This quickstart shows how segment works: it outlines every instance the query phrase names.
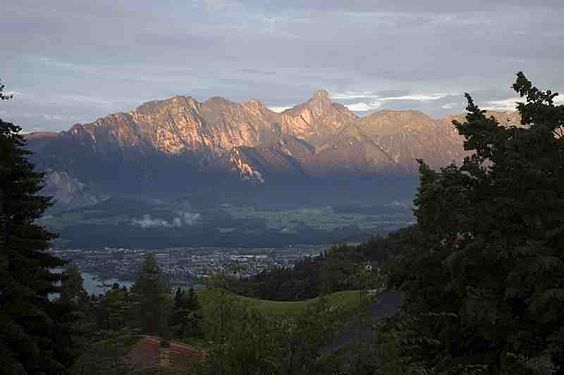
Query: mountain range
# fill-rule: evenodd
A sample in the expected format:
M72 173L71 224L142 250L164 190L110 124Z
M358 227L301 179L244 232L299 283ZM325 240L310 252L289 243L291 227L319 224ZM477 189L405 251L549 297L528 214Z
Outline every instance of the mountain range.
M261 101L253 99L239 104L217 96L200 103L188 95L144 103L132 112L111 114L88 124L75 124L69 130L56 133L32 133L27 135L28 146L34 152L33 159L47 174L47 191L55 195L58 201L67 204L86 204L96 201L96 196L118 192L182 191L211 186L229 189L254 185L302 185L313 179L352 179L377 176L414 176L417 170L416 159L422 159L435 168L461 160L464 154L461 138L452 124L453 119L463 119L462 114L436 119L417 111L380 111L361 118L343 105L332 102L327 91L319 90L306 102L279 113L269 109ZM518 123L517 113L492 113L502 123Z

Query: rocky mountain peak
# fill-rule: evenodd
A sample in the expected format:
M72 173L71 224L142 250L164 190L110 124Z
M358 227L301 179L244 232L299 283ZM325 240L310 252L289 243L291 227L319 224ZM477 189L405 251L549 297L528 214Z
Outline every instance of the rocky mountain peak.
M132 112L109 115L88 124L76 124L68 131L52 135L27 135L30 145L44 165L56 171L67 171L70 177L84 181L84 171L103 160L111 165L129 170L131 162L138 168L131 176L147 176L147 168L176 168L179 175L190 169L201 173L228 173L238 175L241 179L261 182L276 174L308 175L349 173L370 174L383 172L404 173L416 173L417 167L416 158L422 158L435 168L444 165L465 156L461 138L451 123L453 119L463 119L463 114L441 119L434 119L418 111L381 111L360 118L341 104L332 103L329 92L319 89L307 101L281 113L270 111L260 100L254 99L239 103L215 96L201 103L188 96L179 96L145 103ZM490 113L504 123L518 122L518 114ZM65 179L57 177L54 181L60 185L60 190L69 185ZM114 175L108 175L99 181L111 180ZM86 167L77 167L79 159Z
M330 100L330 97L329 92L323 89L321 89L316 91L315 91L312 97L312 99L326 100Z
M204 104L215 105L227 105L232 104L234 103L230 101L223 97L219 96L214 96L205 101Z
M266 108L263 102L258 99L251 99L242 103L241 103L244 107L249 108L256 110L261 110Z
M306 105L312 110L320 114L329 110L334 106L330 98L328 91L324 90L319 90L314 92L313 96L307 101Z
M192 108L196 108L200 105L196 100L189 96L174 96L174 97L162 100L150 101L142 104L133 111L141 115L149 115L168 110L172 108L180 108L185 107Z
M423 133L428 132L437 127L437 121L422 112L413 110L383 110L362 118L355 124L366 134L372 136L397 136L422 132ZM448 126L444 130L454 127Z
M304 115L317 117L334 111L334 106L330 98L328 91L324 90L318 90L314 92L311 98L304 103L295 106L283 112L294 116Z
M285 116L283 122L283 127L289 133L299 138L306 139L311 142L318 143L319 139L324 138L334 133L341 127L356 118L356 115L340 104L332 103L329 94L326 90L317 90L310 99L303 103L293 107L283 112Z

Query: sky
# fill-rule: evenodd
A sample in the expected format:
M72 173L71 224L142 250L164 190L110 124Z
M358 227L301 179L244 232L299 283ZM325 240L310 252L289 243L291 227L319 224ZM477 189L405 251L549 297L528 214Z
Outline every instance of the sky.
M516 94L510 89L517 71L523 71L538 87L564 91L564 26L564 1L560 0L387 0L119 0L76 1L72 0L5 0L0 7L0 78L14 96L11 101L0 103L0 118L18 123L26 131L63 130L75 123L86 123L113 112L134 110L142 102L179 95L189 95L200 101L217 95L236 101L258 98L277 111L306 100L317 89L327 89L335 102L342 103L361 115L384 109L416 109L436 117L464 111L464 92L469 92L483 108L512 110Z

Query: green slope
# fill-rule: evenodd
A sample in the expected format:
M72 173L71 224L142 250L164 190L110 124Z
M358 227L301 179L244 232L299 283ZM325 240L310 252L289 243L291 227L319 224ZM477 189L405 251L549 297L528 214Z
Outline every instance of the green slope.
M277 301L257 299L233 294L237 298L251 306L261 313L269 315L299 315L305 312L307 308L323 297L329 305L341 307L345 309L354 309L358 307L360 303L359 291L352 291L342 291L333 293L325 296L299 301ZM210 302L210 298L214 298L214 294L202 289L199 295L200 300L203 305Z

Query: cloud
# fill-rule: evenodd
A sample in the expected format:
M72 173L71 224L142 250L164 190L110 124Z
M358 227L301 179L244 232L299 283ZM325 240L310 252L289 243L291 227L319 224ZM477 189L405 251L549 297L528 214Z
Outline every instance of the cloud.
M87 105L91 106L95 106L104 108L111 108L115 102L111 98L107 98L87 95L81 94L70 94L63 94L59 95L60 100L68 101Z
M482 108L486 110L499 111L506 111L508 112L516 110L516 106L518 101L522 101L522 98L508 98L508 99L488 101Z
M200 221L201 217L202 216L198 213L196 213L184 212L182 215L182 219L185 225L193 225Z
M348 92L332 94L331 93L331 98L335 100L351 100L356 99L373 98L377 98L380 96L375 93L371 92L352 92Z
M437 93L435 94L420 94L406 95L394 97L388 97L380 98L381 101L433 101L441 99L454 94L449 94Z
M447 97L436 99L433 93L466 92L484 92L477 100L494 101L515 95L510 90L514 72L524 70L539 87L564 90L562 31L563 1L479 0L468 2L448 0L346 0L193 0L189 1L109 0L87 1L50 0L38 6L36 0L19 0L3 3L2 12L4 22L0 23L0 44L5 58L0 61L0 73L9 90L25 93L0 106L12 120L25 128L65 129L72 125L61 118L72 117L86 123L112 112L129 110L145 101L177 95L190 95L201 101L218 94L238 102L255 97L275 105L299 103L318 87L326 87L337 93L333 99L357 109L416 107L432 115L444 112L446 103L455 101ZM42 111L51 118L47 120L42 116L27 117L23 115Z
M22 93L18 91L11 91L7 90L9 91L4 91L3 94L8 96L12 96L14 97L18 95L21 95Z
M291 106L270 106L267 108L275 112L280 113L293 107Z
M455 103L449 102L451 103L446 103L442 105L441 104L441 109L447 110L451 110L459 106L459 103Z
M495 2L488 0L475 0L471 2L466 2L447 0L401 0L395 1L379 0L287 0L282 2L278 0L240 0L242 4L246 4L249 7L260 7L265 9L274 10L286 9L292 8L297 9L323 11L342 11L362 13L387 12L412 12L447 13L472 12L478 10L499 10L514 7L520 7L531 8L535 6L554 10L563 9L562 1L554 0L538 0L535 2L528 2L520 0L496 0Z
M201 4L206 10L211 11L225 11L229 10L238 9L241 7L238 3L232 1L220 0L202 0L197 2L195 3L197 4Z
M45 113L41 114L45 120L52 121L71 121L76 120L76 117L59 114L46 114Z
M132 219L131 225L140 227L144 229L151 228L179 228L185 225L190 226L196 224L200 220L201 216L199 213L182 212L180 215L169 220L164 219L151 216L150 214L145 214L139 219Z
M389 102L427 102L440 100L455 94L436 93L426 94L411 94L392 96L384 96L371 92L353 93L355 92L347 92L345 93L339 93L332 96L333 99L348 101L353 101L351 102L345 102L344 105L352 111L359 112L366 112L375 110L384 107ZM356 102L352 99L362 99L367 99L367 100Z
M167 228L180 227L180 222L175 220L169 221L163 219L157 218L153 218L150 214L146 214L140 219L133 219L132 225L141 227L142 229L157 227L163 227Z
M516 111L517 103L522 102L526 102L526 98L516 97L509 98L500 100L493 100L485 102L485 104L481 107L486 110L499 111L503 111L507 112ZM554 103L557 105L564 105L564 96L558 96L554 98Z
M350 104L345 104L346 107L350 110L356 112L365 112L375 110L381 107L382 103L377 101L369 103L363 102L354 103Z

